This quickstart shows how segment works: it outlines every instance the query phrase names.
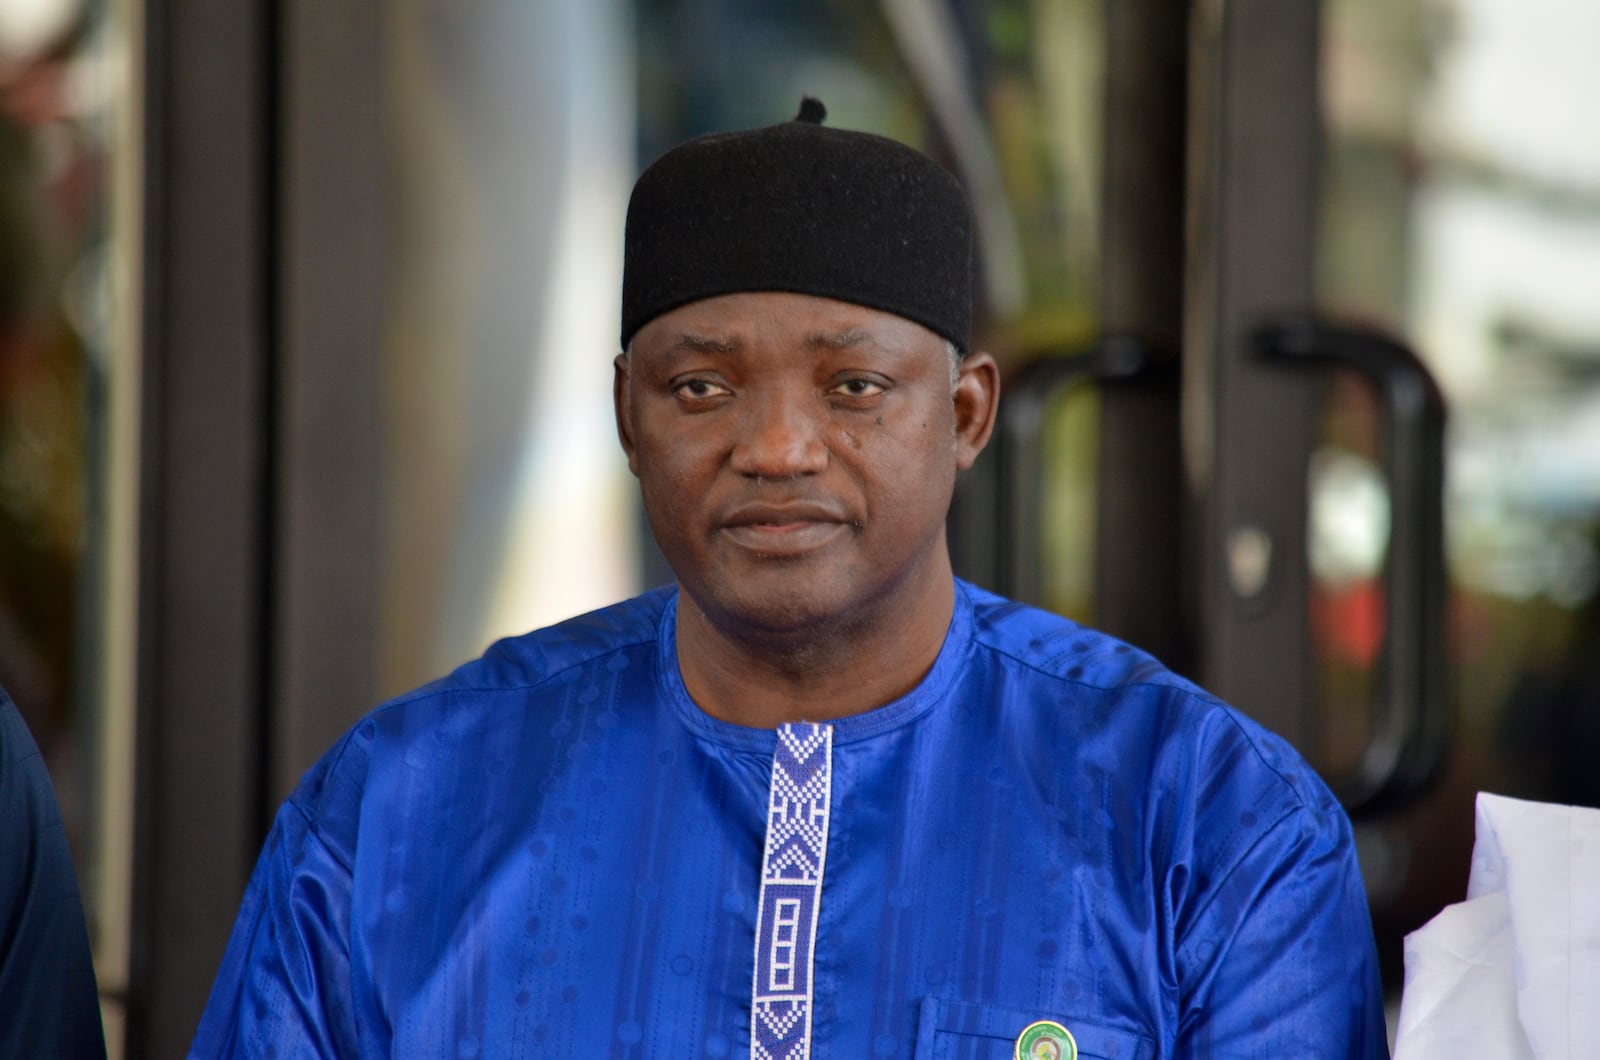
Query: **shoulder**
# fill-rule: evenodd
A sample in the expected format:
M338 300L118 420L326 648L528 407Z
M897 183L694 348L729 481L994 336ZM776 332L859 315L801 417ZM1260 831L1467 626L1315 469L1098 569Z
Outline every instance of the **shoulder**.
M623 668L631 659L655 653L661 615L673 591L663 588L540 630L496 642L480 657L440 679L384 703L363 717L308 771L289 801L309 822L312 832L342 853L337 835L354 833L366 790L375 770L405 767L412 777L441 773L442 752L453 751L455 760L469 759L474 749L488 753L543 707L553 707L558 698L581 694L594 675Z
M981 647L1008 658L1045 676L1103 690L1125 687L1154 687L1209 697L1196 686L1172 672L1147 653L1116 638L1036 607L1013 601L964 582L959 585L972 605L975 642Z
M34 764L39 758L39 752L18 710L7 694L0 690L0 782L6 785L36 782L35 778L42 768Z
M1209 861L1226 862L1269 831L1306 826L1343 832L1347 827L1342 809L1315 772L1286 741L1140 649L1072 621L962 583L973 608L975 643L1021 674L1032 690L1028 709L1070 716L1073 738L1117 767L1108 772L1159 815L1171 842L1198 844Z
M53 787L42 756L20 712L7 694L0 689L0 834L10 834L13 838L0 843L0 848L16 851L32 851L41 832L57 833L61 828ZM27 867L27 857L4 859L8 866L19 869Z
M476 691L491 693L528 689L557 678L574 669L602 663L615 653L657 641L661 613L675 590L662 588L545 628L494 642L481 657L460 667L451 674L384 705L379 711L402 709L453 694Z
M95 984L82 907L65 832L46 765L19 711L4 691L0 691L0 1055L102 1055Z

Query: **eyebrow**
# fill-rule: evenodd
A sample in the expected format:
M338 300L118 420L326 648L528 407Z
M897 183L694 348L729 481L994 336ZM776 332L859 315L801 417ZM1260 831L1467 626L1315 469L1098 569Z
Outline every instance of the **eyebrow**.
M837 332L815 331L806 337L805 342L808 347L836 350L843 350L865 345L878 346L878 340L868 328L856 327ZM737 352L743 345L739 338L721 338L682 331L668 349L675 351L687 350L692 352L725 354Z
M808 346L839 350L848 349L863 345L879 345L876 339L869 329L857 327L834 333L815 332L808 336L806 341Z
M736 340L722 339L685 332L680 334L672 346L671 350L687 350L703 353L735 353L740 347L740 343Z

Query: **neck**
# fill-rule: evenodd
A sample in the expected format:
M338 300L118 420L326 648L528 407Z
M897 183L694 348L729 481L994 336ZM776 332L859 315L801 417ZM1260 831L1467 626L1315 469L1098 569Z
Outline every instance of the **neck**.
M815 624L792 634L752 636L744 631L723 629L699 609L688 594L680 592L677 616L677 651L680 670L689 694L705 713L724 721L757 728L772 728L795 721L825 722L862 713L887 704L911 691L930 670L943 645L954 608L953 584L947 570L944 577L873 612L820 630Z

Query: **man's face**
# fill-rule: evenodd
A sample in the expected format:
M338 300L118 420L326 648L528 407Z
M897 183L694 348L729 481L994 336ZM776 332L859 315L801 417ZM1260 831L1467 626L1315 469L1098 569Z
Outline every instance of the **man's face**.
M967 358L953 386L951 357L942 338L903 317L808 295L763 292L724 295L683 306L651 321L635 335L629 356L618 359L616 398L619 432L656 538L683 588L715 626L739 636L778 637L848 631L874 621L896 621L896 602L926 598L921 591L951 575L943 527L957 470L970 466L992 426L997 388L993 361L984 354Z

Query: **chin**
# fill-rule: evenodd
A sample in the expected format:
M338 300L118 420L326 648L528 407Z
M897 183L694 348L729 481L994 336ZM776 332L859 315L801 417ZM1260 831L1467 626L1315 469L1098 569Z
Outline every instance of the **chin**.
M730 633L786 640L823 637L850 629L861 623L865 601L835 587L818 584L817 580L801 574L789 584L759 584L769 579L740 579L734 590L694 595L709 618Z

